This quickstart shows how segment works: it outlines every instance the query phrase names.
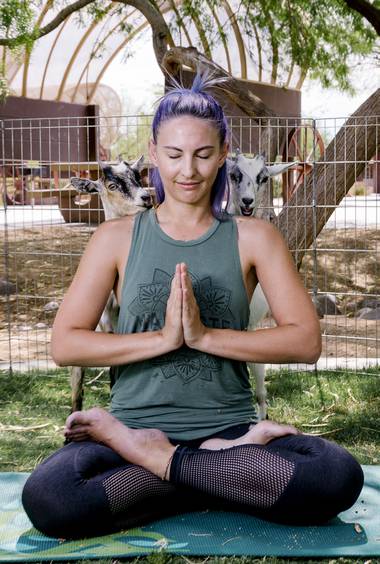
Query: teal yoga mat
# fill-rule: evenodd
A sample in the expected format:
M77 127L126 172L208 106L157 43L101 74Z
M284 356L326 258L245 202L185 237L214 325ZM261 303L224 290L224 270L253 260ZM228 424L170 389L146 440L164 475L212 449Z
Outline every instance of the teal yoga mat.
M21 505L21 491L28 474L20 473L0 473L0 562L22 562L89 559L94 558L140 556L153 552L166 551L173 554L192 555L241 555L262 556L266 555L302 557L317 556L380 556L380 466L364 466L365 484L360 498L353 507L325 525L316 527L292 527L270 523L244 514L212 511L184 514L154 522L147 526L132 529L115 534L76 541L64 541L44 536L32 527Z

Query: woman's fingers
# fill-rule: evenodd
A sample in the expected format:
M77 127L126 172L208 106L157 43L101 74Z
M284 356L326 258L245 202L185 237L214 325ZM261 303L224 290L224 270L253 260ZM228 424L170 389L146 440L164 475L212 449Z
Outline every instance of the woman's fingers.
M81 424L88 424L89 422L89 417L86 411L78 411L71 413L66 420L66 428L70 429Z
M174 350L180 347L183 343L182 314L182 295L181 278L180 265L178 264L175 271L171 284L170 292L166 307L165 323L162 330L162 334L168 343L171 349Z
M192 348L196 348L196 345L203 336L205 332L205 327L201 320L199 307L195 297L190 276L185 263L181 263L182 302L182 319L184 338L186 344Z
M77 430L73 431L69 430L65 430L64 433L65 438L74 441L82 441L91 439L91 435L85 430Z

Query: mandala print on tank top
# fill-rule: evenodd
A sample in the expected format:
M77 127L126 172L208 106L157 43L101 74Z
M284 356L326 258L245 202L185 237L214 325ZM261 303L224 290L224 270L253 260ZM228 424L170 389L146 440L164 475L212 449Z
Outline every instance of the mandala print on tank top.
M138 295L128 304L128 312L134 316L133 332L138 332L161 329L164 325L167 301L170 293L172 275L163 270L155 268L151 282L138 285ZM153 366L159 367L165 378L177 377L185 384L197 379L212 381L214 376L221 370L221 358L183 346L179 349L151 360ZM214 285L212 278L208 276L201 279L189 271L195 297L199 307L201 319L206 326L216 328L229 328L233 326L234 316L230 308L231 298L231 291L219 285Z

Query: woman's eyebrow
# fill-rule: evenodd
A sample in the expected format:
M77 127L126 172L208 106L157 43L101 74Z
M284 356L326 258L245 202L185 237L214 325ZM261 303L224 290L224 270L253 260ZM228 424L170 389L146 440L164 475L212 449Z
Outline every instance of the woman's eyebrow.
M203 146L196 149L196 152L199 151L207 149L212 149L215 147L212 145L206 145L208 146ZM174 146L164 146L165 149L170 149L182 152L182 149L178 148Z

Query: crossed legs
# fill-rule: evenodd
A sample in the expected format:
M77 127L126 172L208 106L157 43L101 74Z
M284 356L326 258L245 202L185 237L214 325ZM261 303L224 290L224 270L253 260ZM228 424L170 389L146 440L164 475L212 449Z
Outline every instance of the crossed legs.
M73 538L101 534L137 525L168 515L210 507L240 510L281 522L317 523L330 518L353 504L360 492L363 480L361 468L349 453L337 445L317 438L298 434L294 428L275 424L258 425L236 440L225 442L221 439L210 439L196 448L172 445L164 433L158 430L135 430L127 428L103 410L96 409L70 416L65 434L74 441L54 454L38 467L28 480L23 492L24 506L34 525L48 535Z

